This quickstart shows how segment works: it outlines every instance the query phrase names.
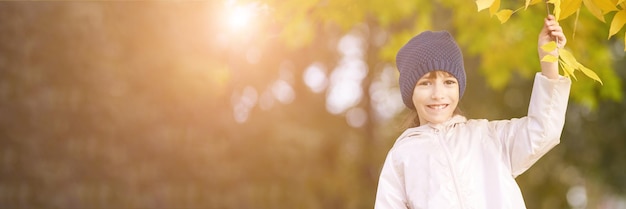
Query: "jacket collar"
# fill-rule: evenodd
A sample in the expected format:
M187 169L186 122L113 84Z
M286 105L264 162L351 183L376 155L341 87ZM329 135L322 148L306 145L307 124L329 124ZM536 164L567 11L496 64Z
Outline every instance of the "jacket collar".
M428 123L422 126L427 126L432 128L433 129L441 130L449 127L454 125L458 123L462 123L467 121L467 119L463 116L459 115L455 115L447 121L443 123L437 124Z
M417 127L410 128L404 131L398 139L399 140L403 138L408 137L414 135L418 135L424 132L426 132L444 130L459 123L463 123L467 121L466 117L459 115L455 115L447 121L443 123L437 124L428 123Z

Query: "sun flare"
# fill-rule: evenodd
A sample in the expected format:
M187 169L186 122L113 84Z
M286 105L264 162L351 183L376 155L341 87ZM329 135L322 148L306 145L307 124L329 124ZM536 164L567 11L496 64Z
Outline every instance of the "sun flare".
M240 31L246 28L251 22L254 15L254 9L252 5L233 5L230 9L228 16L228 22L229 28L233 31Z

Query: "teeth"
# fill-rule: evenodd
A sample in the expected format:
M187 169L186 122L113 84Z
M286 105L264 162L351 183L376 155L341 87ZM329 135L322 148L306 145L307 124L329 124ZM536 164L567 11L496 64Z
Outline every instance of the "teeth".
M439 110L440 109L442 109L446 107L448 105L442 104L444 105L430 105L431 108Z

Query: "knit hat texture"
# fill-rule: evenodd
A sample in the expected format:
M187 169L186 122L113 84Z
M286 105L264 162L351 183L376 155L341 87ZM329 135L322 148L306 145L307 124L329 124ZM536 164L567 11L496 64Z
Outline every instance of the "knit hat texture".
M406 106L411 109L415 109L412 99L414 89L417 81L426 74L433 71L440 70L450 73L459 81L459 98L462 98L466 85L466 77L462 53L459 47L450 34L446 31L425 31L414 37L400 49L396 57L396 64L400 73L399 84L403 101Z

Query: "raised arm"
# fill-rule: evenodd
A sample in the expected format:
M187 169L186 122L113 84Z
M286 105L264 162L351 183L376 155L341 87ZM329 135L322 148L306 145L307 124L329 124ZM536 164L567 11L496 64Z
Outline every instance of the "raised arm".
M562 29L558 22L553 15L549 15L548 17L544 19L544 25L539 35L538 40L538 46L539 58L540 60L546 55L550 54L554 56L558 57L558 52L556 49L551 52L544 52L540 47L551 41L557 41L557 47L560 48L564 47L567 41ZM559 78L558 62L541 62L541 69L543 75L550 79L555 79Z
M490 122L490 128L493 134L501 140L501 145L504 151L504 155L510 164L511 171L514 176L521 174L536 162L537 160L560 142L560 137L564 124L571 83L570 79L559 76L558 62L541 62L541 73L536 73L527 116L519 119L496 121ZM538 50L540 59L549 54L556 56L558 55L557 49L551 52L544 52L540 47L551 41L557 41L559 49L563 47L567 41L560 26L559 26L553 15L546 18L538 39Z

